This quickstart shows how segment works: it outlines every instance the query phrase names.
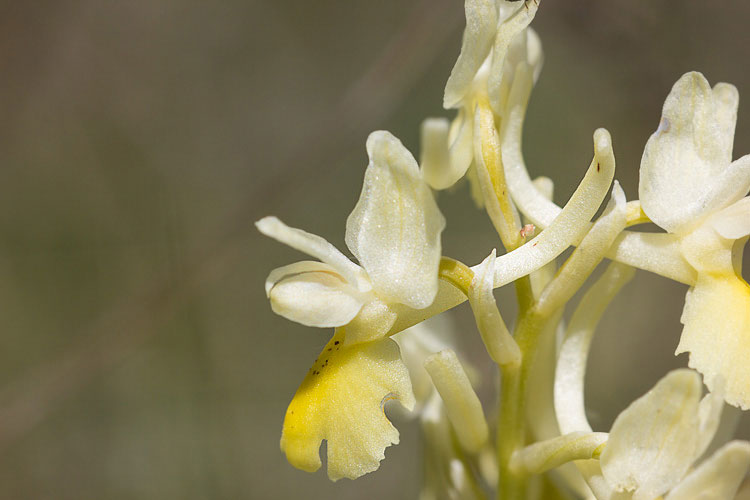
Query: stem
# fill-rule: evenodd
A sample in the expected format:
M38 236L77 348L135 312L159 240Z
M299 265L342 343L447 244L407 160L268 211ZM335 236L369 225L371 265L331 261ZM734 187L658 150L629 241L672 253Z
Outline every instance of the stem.
M497 435L499 475L498 500L521 500L525 498L527 482L525 474L512 470L511 465L511 457L515 451L525 446L526 432L525 414L527 399L527 385L531 368L534 362L540 344L539 340L543 332L548 316L540 314L534 306L521 311L514 335L522 354L522 360L520 365L510 369L502 369L501 396Z
M510 462L514 451L523 445L524 422L522 416L522 408L519 404L523 398L520 397L521 383L521 366L517 365L502 370L501 389L501 395L497 431L497 448L499 472L498 491L498 500L519 500L523 498L524 485L523 478L511 471Z

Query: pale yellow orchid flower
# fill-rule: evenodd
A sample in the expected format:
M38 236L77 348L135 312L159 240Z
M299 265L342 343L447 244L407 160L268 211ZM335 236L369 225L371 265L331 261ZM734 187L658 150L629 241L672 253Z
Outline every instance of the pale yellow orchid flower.
M319 447L324 438L328 444L328 474L331 479L354 478L377 469L387 446L398 442L398 432L384 415L383 404L389 399L396 399L410 411L415 403L409 375L394 341L385 337L395 322L397 305L417 310L431 306L438 292L438 268L441 255L440 234L445 226L445 221L413 157L395 137L386 132L373 132L366 143L370 159L360 199L347 221L346 243L361 265L355 264L323 238L289 227L271 216L257 222L261 232L321 260L300 262L271 271L266 284L266 291L274 311L291 320L314 327L338 327L301 384L287 410L280 445L292 465L311 472L320 467Z
M744 410L750 407L750 288L741 275L741 252L750 230L750 199L744 198L750 188L750 154L732 162L731 158L738 103L738 90L730 84L719 83L712 89L701 73L691 72L679 79L666 99L659 128L648 140L641 163L639 192L643 209L650 219L676 238L682 255L698 274L687 294L685 307L681 320L685 327L676 353L690 352L689 365L702 373L710 389L718 378L725 381L725 401Z
M587 417L584 402L584 373L594 331L607 306L619 290L633 276L633 269L614 262L583 297L572 318L561 344L554 389L555 411L562 436L531 446L519 453L518 464L542 470L573 459L597 500L684 500L702 498L717 500L732 500L750 465L750 443L735 441L725 444L706 460L696 465L716 436L724 403L724 385L721 379L714 381L716 390L702 397L702 380L696 372L688 369L674 370L661 379L649 392L629 405L616 419L609 433L593 432Z
M538 36L528 25L533 19L538 8L538 0L520 3L501 0L465 0L466 25L461 51L445 87L444 104L445 109L458 109L458 116L451 122L444 118L428 118L423 123L421 132L422 148L421 164L427 181L434 189L447 189L465 175L472 181L472 191L476 200L481 203L482 197L475 173L470 167L475 156L475 117L477 106L481 107L500 116L504 114L509 91L518 65L529 66L536 80L541 69L542 61L541 43Z
M391 133L380 131L371 134L367 142L367 151L370 158L360 199L347 220L346 243L361 265L356 264L323 238L287 226L274 217L267 217L255 223L261 232L321 260L323 262L304 261L273 270L266 281L266 292L274 312L296 322L315 327L340 327L354 322L347 331L346 344L382 338L390 329L397 318L390 305L401 304L413 309L424 309L432 304L438 291L438 269L441 256L440 235L445 226L445 221L411 153Z

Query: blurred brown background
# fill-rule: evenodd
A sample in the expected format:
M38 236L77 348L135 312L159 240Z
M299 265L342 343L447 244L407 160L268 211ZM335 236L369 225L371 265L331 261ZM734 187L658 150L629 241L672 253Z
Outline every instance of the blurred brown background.
M302 327L273 315L263 294L263 280L272 268L299 260L301 255L257 234L252 222L269 213L327 238L342 248L345 219L357 199L366 162L365 138L374 129L389 129L418 155L418 124L427 115L441 115L442 89L460 47L464 5L458 0L360 2L322 1L84 1L0 2L0 410L0 498L131 499L415 498L420 477L418 435L415 423L399 421L403 444L389 449L381 470L357 481L328 482L323 471L312 476L289 467L277 446L285 407L329 333ZM619 178L630 198L637 198L637 170L644 141L657 126L662 102L673 82L685 71L699 69L712 81L734 82L743 97L750 95L749 34L750 5L741 1L545 1L534 24L544 43L546 64L531 101L525 147L532 174L553 177L559 204L567 199L590 160L592 130L605 125L614 136ZM605 430L615 415L666 371L687 361L672 356L680 332L679 319L685 288L640 272L607 316L595 344L588 395L593 420ZM496 244L484 215L472 208L465 187L439 197L449 225L444 237L445 253L475 264ZM750 152L750 107L741 103L735 156ZM478 352L471 316L463 306L454 315L470 352ZM511 317L510 293L500 291L501 309Z

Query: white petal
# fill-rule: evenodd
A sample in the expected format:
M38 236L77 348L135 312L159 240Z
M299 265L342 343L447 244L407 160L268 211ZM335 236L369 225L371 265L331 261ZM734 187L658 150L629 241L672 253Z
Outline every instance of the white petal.
M379 131L371 133L367 141L367 150L370 158L360 199L347 220L346 241L349 248L358 259L370 278L377 293L384 298L419 309L429 306L434 299L438 288L438 270L441 253L440 235L445 226L445 221L436 204L431 190L424 180L413 157L400 141L388 132Z
M372 288L364 275L361 268L352 262L342 253L322 237L286 225L277 218L270 216L257 221L255 225L261 233L304 253L319 259L335 268L348 282L364 292Z
M502 153L507 183L512 197L518 208L532 223L541 228L547 227L560 212L560 208L536 189L529 176L522 152L522 139L524 119L532 84L530 69L527 65L519 65L515 74L509 98L508 110L504 118L503 128Z
M462 47L460 54L453 68L446 84L443 104L446 109L455 107L464 97L469 90L474 77L490 51L496 33L498 16L494 0L465 0L466 27L464 31Z
M537 33L530 26L512 39L506 55L503 77L503 83L513 81L515 75L515 71L519 64L523 64L531 68L534 82L538 79L543 61L543 55L541 41Z
M290 320L312 327L335 327L347 324L357 315L365 301L365 296L350 285L343 278L333 267L323 263L310 261L303 261L272 270L266 282L266 292L274 312Z
M502 95L501 88L503 84L505 63L511 43L516 36L527 36L521 32L531 23L538 9L538 2L531 1L524 3L523 7L518 9L511 17L499 26L493 47L492 62L487 83L487 89L493 111L501 116L505 114L502 104ZM523 58L528 62L528 56Z
M438 190L445 189L451 186L462 177L465 171L457 170L453 168L455 164L451 160L449 153L449 138L450 122L445 118L427 118L421 123L421 152L420 163L424 179L432 188Z
M472 107L465 107L460 109L457 115L451 124L449 132L449 159L451 167L451 178L455 178L454 182L461 178L469 169L472 163L474 152L473 138L474 116Z
M428 357L424 365L444 403L449 420L452 424L459 442L463 448L472 453L477 453L488 440L488 428L480 402L470 383L469 378L454 352L450 349L446 349Z
M544 58L541 40L536 32L533 28L529 27L526 29L527 35L527 62L532 69L534 83L538 80L543 64Z
M691 370L681 369L670 372L646 394L634 402L618 416L612 427L607 445L601 455L601 467L605 477L618 491L634 491L633 500L652 500L675 486L685 474L697 457L699 420L698 411L702 385L699 375Z
M750 196L742 199L730 206L712 215L708 221L718 234L727 239L734 240L739 239L750 234Z
M732 500L745 476L750 464L750 443L743 441L732 441L720 449L693 471L677 486L667 495L666 500Z
M478 328L488 352L493 360L500 365L515 363L520 363L521 357L520 349L508 330L499 312L493 293L493 285L495 270L496 253L494 249L491 253L476 269L469 292L469 298Z
M584 400L584 379L589 351L594 332L606 308L618 292L633 277L634 269L618 263L611 263L603 274L587 291L576 308L564 336L560 349L555 376L554 391L555 412L561 432L565 434L579 431L592 432L591 427L586 416Z
M596 451L607 441L607 433L599 433L574 432L536 443L514 452L511 461L511 467L517 471L527 473L538 474L574 460L591 459Z
M699 440L696 452L698 456L702 455L713 441L719 427L724 406L724 382L722 381L713 383L715 389L704 396L699 405L699 431L698 429Z
M661 275L681 283L692 285L697 278L696 271L686 260L683 256L681 250L680 240L673 235L662 233L646 233L635 231L623 231L615 241L607 253L607 257L622 263Z
M605 478L602 473L600 461L592 459L593 460L584 460L574 463L578 469L593 493L595 497L587 497L587 500L594 498L597 500L632 500L632 493L615 491Z
M675 84L665 102L659 129L648 139L641 162L639 193L644 212L658 225L670 232L680 232L700 217L731 204L746 194L750 185L750 162L731 162L732 147L738 100L737 89L728 84L718 84L712 89L701 73L692 72L685 75Z

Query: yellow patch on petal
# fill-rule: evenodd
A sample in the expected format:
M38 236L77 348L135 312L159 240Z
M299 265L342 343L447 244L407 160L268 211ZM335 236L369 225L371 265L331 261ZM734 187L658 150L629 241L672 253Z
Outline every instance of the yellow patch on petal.
M723 274L699 273L695 286L688 291L685 306L681 320L685 326L676 353L690 352L689 366L701 372L709 389L714 390L714 384L718 383L717 376L723 378L726 402L744 410L750 409L750 338L750 286L739 277L733 274Z
M281 447L290 463L296 467L309 472L317 470L321 464L319 449L323 439L327 440L328 476L335 481L343 477L354 479L377 469L387 447L399 442L399 433L385 415L383 407L386 400L398 399L403 406L410 410L414 407L415 402L407 369L402 360L397 344L390 339L344 346L344 328L339 328L325 347L301 384L287 410L281 438Z

